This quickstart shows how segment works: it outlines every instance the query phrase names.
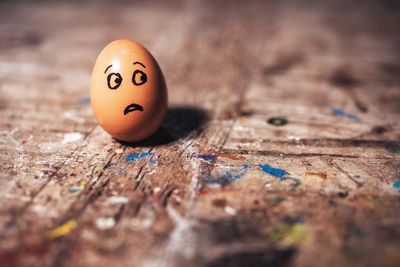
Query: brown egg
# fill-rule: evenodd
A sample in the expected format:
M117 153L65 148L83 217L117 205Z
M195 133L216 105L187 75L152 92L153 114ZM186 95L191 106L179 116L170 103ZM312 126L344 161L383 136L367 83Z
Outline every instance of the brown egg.
M156 131L163 121L167 110L167 90L165 80L159 66L154 58L147 49L133 41L124 39L114 41L107 45L99 55L93 69L91 78L90 89L90 98L92 107L97 120L104 130L117 139L123 141L138 141L147 138Z

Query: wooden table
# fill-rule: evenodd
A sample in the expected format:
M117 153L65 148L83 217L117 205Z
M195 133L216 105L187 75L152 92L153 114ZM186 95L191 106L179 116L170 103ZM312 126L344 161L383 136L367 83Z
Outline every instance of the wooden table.
M6 266L351 266L400 266L400 260L400 33L400 7L396 1L211 1L181 1L162 2L66 1L2 1L0 5L0 161L0 266ZM91 69L100 50L109 42L119 38L129 38L141 42L154 54L165 74L169 90L169 112L163 127L151 139L135 144L123 144L114 140L99 127L94 119L87 96Z

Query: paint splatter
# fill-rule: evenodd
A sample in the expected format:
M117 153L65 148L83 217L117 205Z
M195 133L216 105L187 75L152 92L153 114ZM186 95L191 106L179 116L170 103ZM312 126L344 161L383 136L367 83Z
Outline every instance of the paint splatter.
M299 215L300 216L293 216L286 214L285 214L282 219L284 223L288 224L301 223L301 224L304 223L304 219L303 217Z
M223 177L227 178L231 180L237 180L241 178L241 177L245 175L250 168L250 165L248 164L243 164L241 168L242 169L236 170L238 169L232 169L223 172L221 177Z
M275 197L272 201L273 203L271 204L276 205L277 205L281 203L285 200L285 198L281 196L279 196Z
M245 160L246 158L242 156L239 156L231 154L224 153L220 153L219 152L218 157L231 159L232 160Z
M86 96L82 98L78 101L77 100L77 104L81 104L81 105L85 104L89 104L90 102L90 98L87 96Z
M236 209L230 206L225 206L224 211L228 214L233 216L237 214L237 213Z
M388 145L390 146L386 146L385 149L389 152L395 154L400 154L400 146L392 145Z
M107 218L100 217L102 218L97 218L95 222L96 227L101 230L105 230L110 229L114 227L116 223L115 219L111 217Z
M399 190L400 190L400 180L397 181L393 184L393 188Z
M309 238L306 233L305 229L305 225L302 223L289 224L287 223L282 223L275 227L269 235L269 238L273 241L278 241L283 243L286 245L295 245L306 244L309 242Z
M289 177L286 179L292 180L294 182L294 186L295 188L301 185L301 183L299 179L293 177Z
M63 117L72 121L79 123L84 123L85 121L86 120L82 117L81 117L74 112L72 111L66 111L62 113Z
M106 203L107 201L107 204L113 205L126 204L130 201L129 200L127 197L121 196L112 196L108 198L107 197Z
M339 116L355 121L361 121L361 119L357 116L353 114L347 112L342 109L333 107L335 108L331 108L331 113L335 116Z
M207 187L211 187L218 188L223 187L229 184L234 181L239 179L245 175L250 168L250 164L244 164L239 167L230 167L220 172L219 172L215 175L209 174L205 177L202 180L203 186L207 184Z
M317 172L307 171L303 174L306 176L317 176L325 180L326 180L327 176L327 174L323 172Z
M118 154L122 154L123 153L123 149L119 148L115 150L115 153Z
M347 231L353 235L358 238L362 238L364 236L364 232L355 222L349 221L346 224Z
M268 124L276 126L283 126L287 124L288 124L288 120L286 118L282 117L272 117L267 120L267 122Z
M72 193L74 193L82 191L82 188L78 186L74 186L76 185L72 186L69 188L69 192Z
M87 182L83 180L78 184L80 185L74 185L69 188L69 192L72 193L80 192L84 189Z
M81 139L82 137L83 139L83 135L81 133L77 132L70 132L72 133L68 133L64 134L64 138L61 143L64 144L75 142Z
M276 168L273 167L267 164L261 164L259 165L262 171L277 178L281 181L289 177L289 173L282 169Z
M149 161L152 166L156 166L157 164L157 160L156 159L152 159Z
M132 153L126 156L125 158L125 162L133 162L143 158L152 156L155 154L152 152L142 152L138 153Z
M76 220L70 220L65 223L49 232L48 237L48 238L53 239L69 234L72 230L76 228L78 224Z
M65 148L67 144L73 143L78 141L84 137L84 135L78 132L70 132L72 133L68 133L64 134L63 140L60 142L47 142L39 144L38 146L41 152L46 153L56 152L61 150Z
M284 170L283 169L275 168L267 164L260 164L259 166L264 173L271 175L275 177L280 181L287 180L291 180L294 182L294 186L295 188L301 185L301 184L300 180L292 176L291 174Z
M209 154L194 154L193 157L195 158L202 159L208 161L214 160L216 157L215 155Z

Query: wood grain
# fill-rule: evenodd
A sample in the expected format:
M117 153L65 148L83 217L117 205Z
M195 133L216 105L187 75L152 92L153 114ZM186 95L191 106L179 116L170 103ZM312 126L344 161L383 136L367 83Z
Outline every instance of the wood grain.
M0 5L0 199L0 266L359 266L400 266L400 201L396 182L400 180L400 75L400 6L394 1L296 1L175 1L166 2L52 1L3 1ZM87 96L91 69L100 50L109 42L118 38L131 38L144 44L155 56L164 72L169 90L169 111L163 127L148 140L133 144L119 143L108 136L95 122ZM150 156L134 161L125 160L130 153L150 152ZM267 123L269 118L286 118L287 124L278 126Z

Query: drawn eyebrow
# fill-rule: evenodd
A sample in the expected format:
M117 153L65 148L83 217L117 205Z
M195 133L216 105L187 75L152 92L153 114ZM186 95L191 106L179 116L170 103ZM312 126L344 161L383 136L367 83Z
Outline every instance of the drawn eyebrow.
M106 73L108 69L112 66L112 64L110 65L105 69L104 73Z
M139 62L134 62L133 65L138 64L142 66L144 69L145 67L145 65Z

